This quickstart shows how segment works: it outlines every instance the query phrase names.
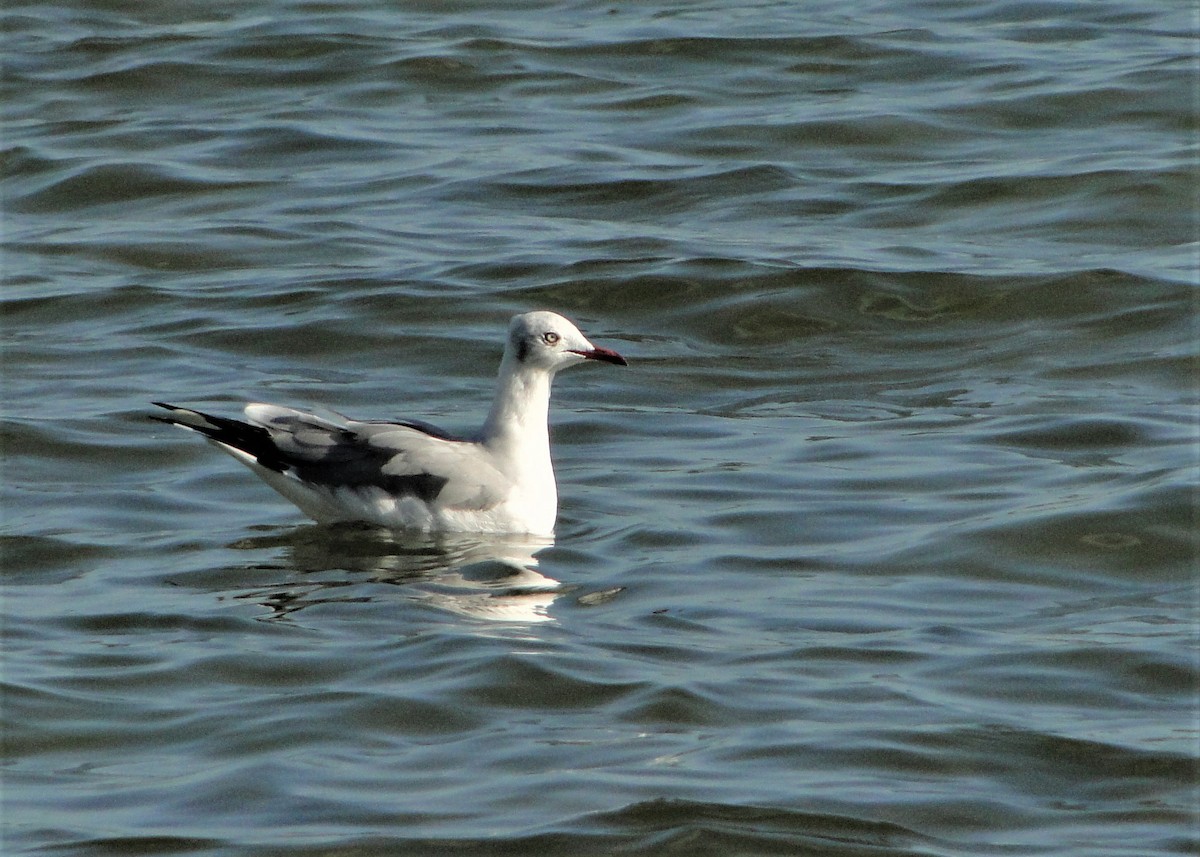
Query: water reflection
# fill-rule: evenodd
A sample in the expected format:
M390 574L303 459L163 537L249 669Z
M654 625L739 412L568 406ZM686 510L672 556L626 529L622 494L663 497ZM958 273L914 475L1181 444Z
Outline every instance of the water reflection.
M368 602L376 596L361 592L365 582L403 586L406 596L461 616L488 621L530 623L553 621L547 610L562 592L560 582L539 573L537 554L555 544L553 538L518 535L436 535L402 534L368 527L311 525L239 540L229 547L240 550L273 551L281 562L254 566L289 572L287 582L256 588L237 597L261 604L279 618L317 604Z

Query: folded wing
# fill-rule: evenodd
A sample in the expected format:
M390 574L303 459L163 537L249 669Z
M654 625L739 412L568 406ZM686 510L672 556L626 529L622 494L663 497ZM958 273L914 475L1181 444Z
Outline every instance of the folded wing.
M247 423L162 404L172 413L163 420L197 431L239 457L318 489L330 492L377 489L396 497L413 497L433 508L485 510L504 500L509 485L484 448L472 441L455 439L423 424L353 421L333 412L311 413L274 405L254 403L245 408Z

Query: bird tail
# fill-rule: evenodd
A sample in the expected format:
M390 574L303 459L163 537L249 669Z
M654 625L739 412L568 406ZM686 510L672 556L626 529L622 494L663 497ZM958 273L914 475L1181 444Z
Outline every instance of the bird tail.
M212 415L162 402L151 403L170 412L167 416L150 414L150 419L176 426L196 432L216 443L252 456L260 464L271 469L281 471L287 466L269 433L265 428L237 420Z

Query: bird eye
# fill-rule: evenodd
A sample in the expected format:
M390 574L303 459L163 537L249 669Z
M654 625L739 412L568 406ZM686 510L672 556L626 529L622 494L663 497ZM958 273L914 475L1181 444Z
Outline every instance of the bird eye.
M554 345L558 343L561 337L556 333L551 331L543 334L542 340L549 345Z

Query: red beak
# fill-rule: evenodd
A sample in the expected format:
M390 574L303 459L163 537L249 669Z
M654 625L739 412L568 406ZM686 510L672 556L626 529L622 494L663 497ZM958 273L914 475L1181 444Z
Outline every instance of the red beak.
M596 360L622 366L627 366L628 364L625 358L615 351L610 349L599 347L594 347L591 351L573 350L573 353L576 353L588 359Z

